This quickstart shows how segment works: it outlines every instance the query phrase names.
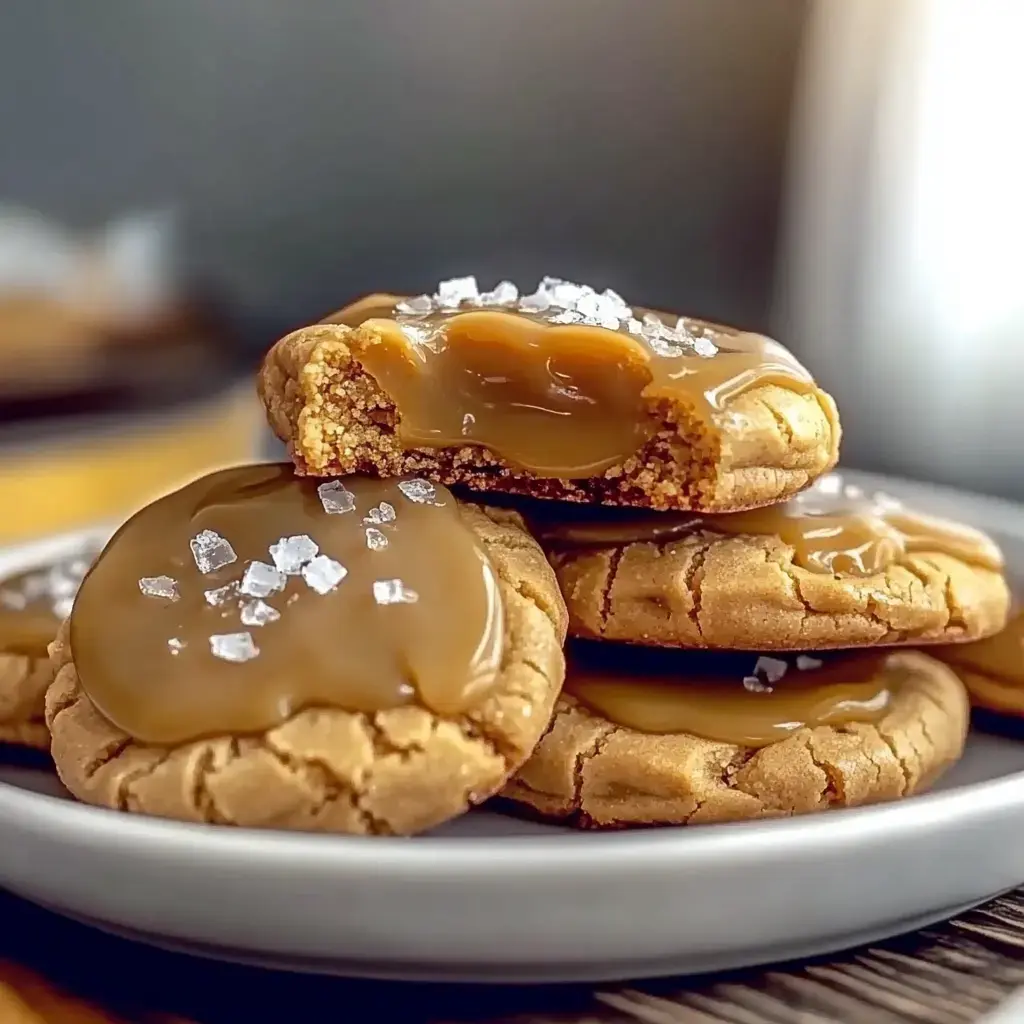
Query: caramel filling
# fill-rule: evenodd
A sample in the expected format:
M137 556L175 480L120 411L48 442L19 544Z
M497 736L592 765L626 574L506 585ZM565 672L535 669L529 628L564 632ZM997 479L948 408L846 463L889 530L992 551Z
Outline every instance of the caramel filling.
M957 668L988 677L1009 686L1024 687L1024 606L1020 606L1000 633L983 640L967 644L930 648L929 652Z
M481 699L497 679L503 647L503 605L494 568L450 493L421 480L380 480L352 477L325 482L296 478L287 465L245 466L208 475L138 512L111 540L82 584L71 620L71 646L82 687L103 714L128 734L146 742L174 744L205 736L265 731L305 708L317 706L367 712L418 704L445 716L460 713Z
M688 733L709 740L755 748L779 741L802 728L879 722L891 705L893 679L885 672L885 656L876 652L768 657L730 652L682 651L627 647L607 642L574 642L570 645L565 690L615 724L650 734Z
M28 570L0 581L0 653L16 654L37 658L46 658L48 644L54 640L60 624L70 613L75 596L95 551L84 551L79 554Z
M712 428L737 394L770 382L803 394L817 392L810 374L781 346L767 338L693 320L670 326L677 319L666 314L611 305L622 317L586 318L557 307L531 312L524 299L506 308L475 308L464 303L420 313L407 312L409 300L390 295L370 296L336 313L329 321L363 328L359 361L394 402L399 414L396 432L406 448L437 448L480 445L536 476L567 479L591 477L625 461L654 436L660 418L651 408L661 400L681 408Z
M559 549L584 546L612 546L638 542L666 542L702 531L732 535L775 536L794 549L794 564L813 572L865 578L883 571L909 553L941 553L993 571L1001 571L1004 562L998 546L984 534L969 527L906 510L893 499L883 495L868 496L858 488L844 484L840 474L830 474L785 503L754 510L701 517L692 515L638 510L574 507L552 511L539 504L529 512L535 531L545 545Z

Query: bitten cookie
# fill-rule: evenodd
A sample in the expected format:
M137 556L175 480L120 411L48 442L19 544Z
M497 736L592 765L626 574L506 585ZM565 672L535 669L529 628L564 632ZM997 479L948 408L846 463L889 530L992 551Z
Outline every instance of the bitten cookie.
M767 504L793 495L836 463L840 434L836 405L786 349L772 340L722 326L628 306L618 295L548 277L522 298L509 281L481 294L473 277L441 283L435 296L373 295L279 341L266 356L258 387L272 427L287 444L299 473L320 476L361 472L384 476L415 473L445 484L552 499L665 509L734 510Z
M945 648L930 648L928 652L945 661L953 668L966 686L975 707L1024 718L1024 608L1017 608L1004 630L992 637L975 643Z
M0 580L0 742L45 749L49 748L49 736L44 719L44 701L46 689L54 678L46 648L54 638L62 620L69 614L76 591L96 552L92 548L79 553Z
M968 724L968 702L962 685L950 668L916 651L899 651L866 662L852 662L841 685L832 680L814 699L807 691L787 695L785 678L772 687L762 670L749 677L756 686L740 697L720 698L716 708L705 687L698 695L688 694L685 674L653 696L645 687L634 693L628 680L615 690L574 687L571 667L550 728L529 760L502 794L536 814L582 828L618 828L647 825L698 824L786 816L897 799L921 790L961 756ZM672 714L709 732L733 733L747 742L712 739L691 732L659 733L616 723L594 704L604 705L619 720L638 718L648 729L672 726ZM784 719L803 700L803 721L827 723L795 728L787 734L778 727L801 725ZM844 690L859 695L856 707L842 712L837 701ZM761 658L771 679L776 658ZM781 695L783 709L772 710L772 700ZM781 737L772 740L773 724Z
M739 514L699 518L661 514L617 514L613 511L560 509L557 514L528 512L534 529L555 568L569 610L571 635L654 645L756 650L789 650L964 641L988 636L1003 628L1010 599L999 549L987 536L968 527L919 514L882 495L867 496L834 473L784 505Z
M493 794L528 755L545 727L563 678L564 608L549 566L515 513L457 504L449 493L422 480L343 479L320 485L295 478L289 467L270 465L227 470L204 478L136 513L111 540L82 586L74 611L50 650L58 672L46 698L56 771L76 798L103 806L189 821L256 827L402 835L428 829Z

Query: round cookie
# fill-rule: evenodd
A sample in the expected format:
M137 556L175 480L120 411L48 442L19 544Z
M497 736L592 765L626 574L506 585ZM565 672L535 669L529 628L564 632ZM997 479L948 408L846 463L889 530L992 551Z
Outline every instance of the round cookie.
M975 643L928 649L930 653L948 663L957 673L967 688L973 705L983 709L1024 718L1024 607L1019 607L1001 632L991 637Z
M550 728L527 763L505 788L502 796L540 816L584 828L619 828L652 825L700 824L786 816L897 799L923 789L961 756L968 726L968 702L962 684L948 667L916 651L891 651L875 666L874 684L891 688L891 699L884 713L873 722L851 722L798 729L782 739L757 747L708 739L688 733L655 734L616 724L569 692L559 698Z
M46 649L54 638L62 621L69 613L76 591L96 552L90 549L44 565L39 565L0 581L0 742L46 750L49 746L49 736L44 719L44 701L46 690L54 676Z
M520 296L510 281L481 294L473 277L440 283L436 296L371 295L280 340L266 355L258 386L272 429L285 441L298 471L319 477L357 472L386 476L414 473L479 492L498 492L567 501L664 509L734 510L768 504L794 494L837 463L841 427L834 402L785 348L769 338L716 324L626 305L618 295L546 277L532 294Z
M974 640L993 634L1005 624L1010 599L999 549L986 535L967 527L917 514L884 495L867 496L832 473L784 505L737 514L701 517L598 509L549 513L539 503L526 514L555 568L568 607L571 635L652 645L754 650L802 650Z
M547 723L563 677L564 608L550 567L515 513L465 504L423 481L301 481L286 467L272 465L223 470L155 503L129 520L103 551L50 651L57 670L45 707L57 772L76 798L102 806L195 822L364 834L410 834L432 827L495 793L529 754ZM471 664L464 657L468 642L478 643ZM137 581L143 560L153 574Z

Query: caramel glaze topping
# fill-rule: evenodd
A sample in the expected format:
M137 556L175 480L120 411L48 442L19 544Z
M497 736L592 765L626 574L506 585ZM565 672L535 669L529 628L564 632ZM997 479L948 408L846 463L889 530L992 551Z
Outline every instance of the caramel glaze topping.
M98 709L117 726L143 742L175 744L206 736L260 732L280 724L301 709L316 706L370 712L416 703L440 714L457 714L477 702L497 679L503 647L503 607L496 573L475 534L465 525L452 494L421 480L378 480L352 476L324 483L295 477L288 466L269 464L229 469L206 476L144 508L119 529L82 584L71 620L71 646L81 685Z
M372 295L337 312L328 321L365 329L358 360L392 399L400 414L397 436L407 449L481 445L536 476L566 479L591 477L625 461L653 436L658 422L648 409L659 400L685 408L712 427L736 396L756 386L773 383L802 394L818 393L811 376L785 348L770 339L692 319L668 340L656 336L657 326L636 318L651 317L667 326L677 318L634 308L633 327L648 334L630 333L622 320L618 329L584 323L556 323L557 308L544 313L465 307L406 316L396 310L400 296Z
M1024 606L1018 605L1005 628L999 633L987 639L967 644L959 644L930 648L928 652L958 668L988 677L1011 686L1024 686Z
M1004 562L998 546L983 533L963 525L913 512L886 495L867 495L859 488L844 483L840 474L830 474L785 503L754 510L700 517L688 514L594 507L571 507L548 510L539 503L527 512L537 535L548 547L612 546L635 542L665 542L703 531L732 535L776 536L794 549L794 564L810 571L845 576L867 577L883 571L906 554L925 552L942 553L993 571L1001 571Z
M69 614L76 593L95 551L91 549L42 565L6 578L0 582L0 653L23 655L34 658L46 658L48 644L54 640L60 624Z
M685 651L635 647L605 642L570 641L565 689L587 706L618 725L652 734L688 733L709 740L755 748L774 743L803 728L878 722L890 708L894 679L885 670L885 654L874 652L810 655L761 656L729 652Z

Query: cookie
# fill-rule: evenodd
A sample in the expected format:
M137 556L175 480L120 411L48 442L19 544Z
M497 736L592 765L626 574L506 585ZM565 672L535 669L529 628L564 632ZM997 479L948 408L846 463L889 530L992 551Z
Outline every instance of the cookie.
M571 635L664 646L784 650L966 641L991 635L1003 627L1010 605L1001 552L987 536L968 527L922 515L881 494L868 495L832 473L786 504L738 514L702 517L535 505L526 511L555 568L568 605Z
M974 706L995 712L1024 717L1024 607L1018 607L1003 631L994 636L976 643L940 648L930 648L929 652L947 662L957 673L967 688Z
M44 718L45 691L54 678L46 649L56 635L61 622L69 614L76 591L96 551L91 548L0 580L0 742L45 749L50 745Z
M258 386L272 427L286 443L299 473L321 476L359 472L385 476L413 473L474 490L659 509L723 511L764 505L793 495L836 463L840 434L836 405L786 349L770 339L702 321L630 307L617 295L547 277L526 297L507 281L481 295L473 277L443 282L434 296L373 295L344 309L324 323L297 331L278 342L266 356Z
M56 770L74 796L93 804L193 822L349 833L408 834L432 827L494 793L529 754L546 725L563 676L564 608L550 567L514 512L458 504L449 492L422 480L340 479L321 484L296 478L288 466L262 464L214 473L148 506L125 524L100 554L50 652L58 673L47 695L46 712Z
M963 685L946 665L914 650L786 659L747 655L745 667L735 665L741 655L700 652L622 650L621 645L593 644L580 665L578 643L550 728L527 763L505 788L503 796L531 813L584 828L700 824L786 816L897 799L921 790L961 756L968 724L968 704Z

